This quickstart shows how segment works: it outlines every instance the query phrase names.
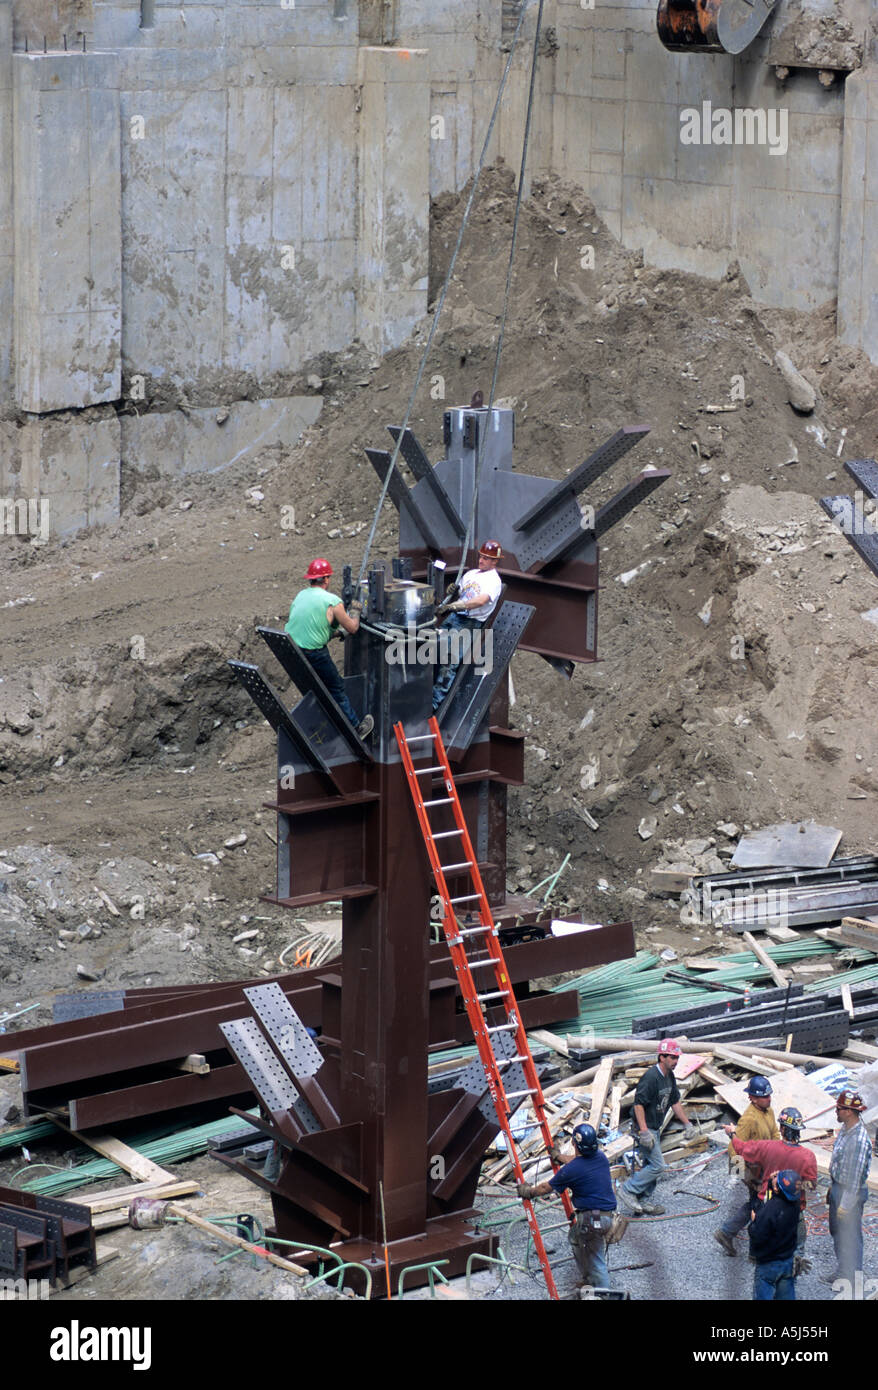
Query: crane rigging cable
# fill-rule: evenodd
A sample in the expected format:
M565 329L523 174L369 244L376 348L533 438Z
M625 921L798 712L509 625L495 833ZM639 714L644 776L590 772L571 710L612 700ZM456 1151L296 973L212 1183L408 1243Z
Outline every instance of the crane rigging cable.
M541 36L544 0L539 0L533 45L529 91L522 147L518 186L507 269L503 305L498 332L492 378L487 407L490 411L494 402L511 290L512 272L517 242L518 228L523 195L532 119L539 44ZM458 584L465 567L467 554L474 537L481 473L482 433L476 438L476 456L472 505L456 580Z
M494 131L508 77L523 27L530 0L523 1L504 69L456 242L440 294L403 421L388 466L367 539L356 587L358 594L365 575L380 516L410 420L448 291ZM531 105L533 97L533 75L532 71L530 97L525 135L525 146L528 137ZM543 0L539 0L539 11L542 16ZM534 67L536 58L536 45L534 51ZM537 39L540 26L537 22Z

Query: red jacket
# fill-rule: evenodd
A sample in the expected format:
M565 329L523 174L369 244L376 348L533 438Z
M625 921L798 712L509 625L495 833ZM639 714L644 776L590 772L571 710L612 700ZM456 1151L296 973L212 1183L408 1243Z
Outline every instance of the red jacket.
M758 1165L761 1169L761 1178L758 1195L760 1199L764 1199L768 1181L773 1174L789 1169L796 1171L803 1179L816 1185L818 1175L815 1156L809 1149L799 1145L791 1145L782 1140L756 1140L743 1142L733 1135L731 1141L736 1153L742 1156L747 1163ZM806 1205L803 1192L801 1206Z

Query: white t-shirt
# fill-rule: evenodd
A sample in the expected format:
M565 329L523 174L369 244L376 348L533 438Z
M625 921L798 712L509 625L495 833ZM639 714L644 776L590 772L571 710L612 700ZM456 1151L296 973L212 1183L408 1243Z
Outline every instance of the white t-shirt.
M461 583L460 598L470 599L480 592L489 596L489 600L477 607L465 610L467 616L483 622L491 616L498 602L502 588L501 576L496 569L481 570L476 569L466 572Z

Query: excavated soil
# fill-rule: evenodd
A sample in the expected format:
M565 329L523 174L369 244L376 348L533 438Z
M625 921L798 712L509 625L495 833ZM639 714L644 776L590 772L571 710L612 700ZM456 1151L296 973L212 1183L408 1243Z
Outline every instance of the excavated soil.
M878 446L878 369L834 339L833 305L809 316L760 309L735 265L719 283L647 267L609 235L583 191L552 180L536 184L524 209L497 395L516 406L518 467L558 479L623 423L649 423L651 435L587 500L596 505L647 463L671 469L672 478L603 544L599 664L578 668L569 685L532 655L515 657L513 722L527 731L527 786L511 796L510 887L528 888L572 856L552 899L597 921L632 916L640 932L658 925L667 944L687 939L673 906L648 894L648 868L697 854L718 865L727 859L735 828L810 817L843 830L842 852L871 850L876 793L875 706L878 672L878 585L818 507L819 496L848 490L843 459L873 456ZM258 623L283 621L305 565L315 553L358 568L379 485L362 449L387 442L384 426L402 418L429 323L377 364L360 347L307 365L323 379L324 413L294 450L271 449L218 475L173 480L125 474L121 521L81 537L41 544L8 538L0 554L0 620L4 657L0 687L0 1011L40 1001L21 1024L47 1020L52 995L99 979L101 987L237 976L273 970L294 926L290 914L259 903L273 878L272 815L259 807L272 793L272 735L225 665L229 657L261 661L281 690L286 683L253 632ZM442 455L442 409L489 387L514 201L511 172L499 166L485 176L411 423L433 459ZM462 198L442 197L433 210L433 295L437 294L460 222ZM783 348L818 391L814 413L796 414L773 358ZM395 513L386 507L372 557L394 553ZM295 507L295 528L282 529L282 508Z

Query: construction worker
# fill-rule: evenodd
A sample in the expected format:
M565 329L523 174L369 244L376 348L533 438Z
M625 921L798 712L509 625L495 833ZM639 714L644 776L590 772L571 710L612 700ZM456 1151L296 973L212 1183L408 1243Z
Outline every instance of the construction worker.
M487 622L496 608L502 589L502 580L496 569L503 554L499 542L490 539L484 541L480 549L477 569L466 571L460 583L458 596L450 602L443 603L437 608L436 615L438 619L446 614L450 615L444 625L447 630L473 629ZM462 657L460 647L442 667L434 683L432 701L433 711L437 710L449 692Z
M741 1175L744 1185L744 1194L740 1196L740 1189L736 1188L728 1214L713 1235L728 1256L735 1257L735 1238L748 1224L756 1195L761 1182L761 1169L740 1159L730 1141L728 1150L730 1162L742 1167ZM774 1112L771 1106L772 1086L765 1076L753 1075L745 1089L751 1102L737 1123L736 1134L741 1143L756 1140L780 1140L780 1134Z
M834 1143L829 1169L830 1187L827 1197L830 1228L838 1267L835 1272L824 1276L826 1282L833 1283L840 1278L854 1286L856 1272L863 1270L863 1245L862 1214L868 1195L867 1183L871 1164L871 1142L865 1125L860 1117L866 1106L860 1093L844 1089L836 1099L836 1117L841 1126Z
M801 1192L801 1180L797 1170L785 1169L773 1175L766 1191L766 1199L757 1209L750 1227L750 1254L755 1264L753 1299L757 1301L794 1301L796 1297L795 1274Z
M661 1150L661 1128L669 1107L683 1124L687 1137L695 1133L695 1127L689 1120L683 1108L673 1071L681 1055L678 1043L672 1039L665 1039L659 1044L657 1063L644 1074L635 1090L633 1127L640 1156L644 1166L627 1180L619 1190L622 1207L626 1213L637 1215L661 1215L665 1208L650 1201L656 1185L666 1167Z
M357 599L350 604L350 612L346 611L341 598L329 591L329 580L333 573L330 563L325 558L315 558L309 565L304 577L308 580L308 587L301 590L293 600L285 630L300 649L361 738L366 738L373 731L374 719L370 714L360 720L346 693L343 681L327 649L327 643L339 628L350 634L358 632L362 605Z
M753 1140L742 1142L733 1126L724 1126L725 1131L730 1137L735 1153L742 1157L746 1163L758 1166L761 1174L754 1202L760 1203L765 1201L771 1179L778 1171L793 1170L800 1175L800 1216L798 1250L801 1264L806 1236L804 1213L806 1202L806 1192L815 1190L817 1181L817 1169L815 1156L811 1150L799 1143L804 1121L801 1113L796 1107L786 1107L778 1117L781 1140ZM810 1261L805 1268L810 1268Z
M610 1289L606 1254L606 1242L614 1223L613 1215L617 1207L608 1159L600 1149L595 1128L587 1123L576 1126L572 1135L576 1156L559 1168L553 1177L535 1186L524 1183L518 1184L518 1195L525 1199L570 1190L575 1212L567 1235L584 1284L595 1289ZM559 1158L554 1149L552 1157Z

